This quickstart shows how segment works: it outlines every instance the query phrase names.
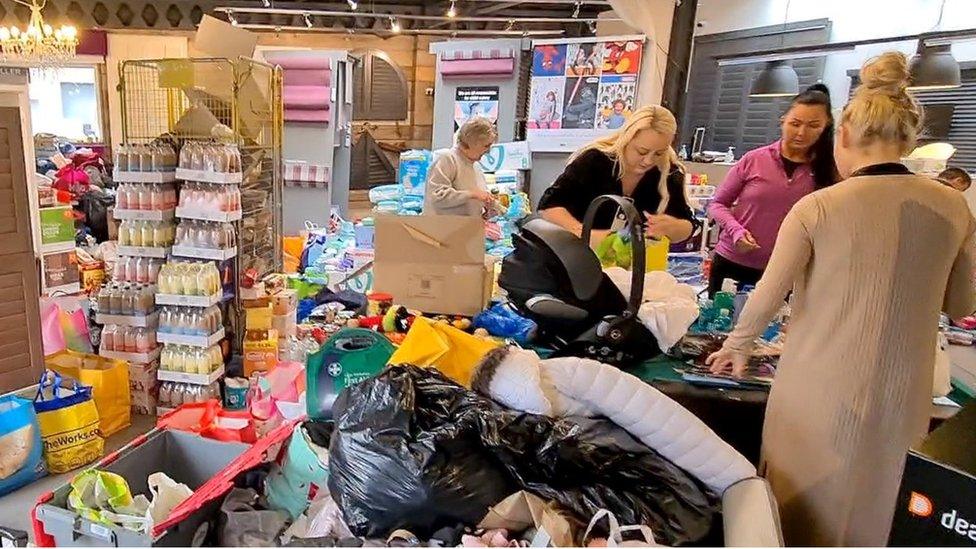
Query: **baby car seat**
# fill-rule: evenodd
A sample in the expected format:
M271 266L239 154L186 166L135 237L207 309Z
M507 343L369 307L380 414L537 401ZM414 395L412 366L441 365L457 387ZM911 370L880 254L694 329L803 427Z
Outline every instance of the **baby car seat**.
M593 200L586 213L581 238L542 218L532 218L523 224L519 233L513 235L514 252L504 259L498 285L506 290L510 301L519 313L538 323L540 341L556 348L555 356L581 356L620 366L634 364L661 353L655 338L636 316L642 299L645 268L644 225L643 217L629 199L608 195ZM633 269L631 294L627 300L603 271L599 260L588 244L594 219L599 209L606 204L616 204L629 227L633 249Z

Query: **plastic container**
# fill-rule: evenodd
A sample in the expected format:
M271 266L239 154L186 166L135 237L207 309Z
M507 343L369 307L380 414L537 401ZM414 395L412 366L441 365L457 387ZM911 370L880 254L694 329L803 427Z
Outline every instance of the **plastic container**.
M191 433L173 430L158 430L148 434L144 440L138 439L115 455L109 455L98 464L97 468L119 474L127 481L133 494L149 494L147 479L153 472L161 472L197 491L248 450L249 444L222 442L201 437ZM190 546L197 528L216 513L221 502L217 496L156 538L117 526L94 523L79 516L67 506L67 498L71 488L66 484L54 490L50 500L36 507L35 538L41 546L37 530L39 525L47 535L52 536L56 546Z

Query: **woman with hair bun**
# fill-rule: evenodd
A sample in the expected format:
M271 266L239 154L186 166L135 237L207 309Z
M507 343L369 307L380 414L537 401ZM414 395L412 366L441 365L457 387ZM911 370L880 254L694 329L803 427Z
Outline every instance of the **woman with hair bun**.
M914 147L922 118L921 107L907 89L910 79L905 55L891 52L871 60L861 70L861 84L843 111L835 138L835 161L843 181L802 198L785 218L767 268L723 348L707 359L715 373L731 367L734 375L742 375L757 336L762 333L790 290L794 291L792 322L769 398L764 427L761 470L769 481L780 507L784 535L788 545L881 546L887 542L907 450L925 435L929 421L939 315L943 311L958 319L975 310L973 236L976 225L962 194L927 177L913 175L899 160Z

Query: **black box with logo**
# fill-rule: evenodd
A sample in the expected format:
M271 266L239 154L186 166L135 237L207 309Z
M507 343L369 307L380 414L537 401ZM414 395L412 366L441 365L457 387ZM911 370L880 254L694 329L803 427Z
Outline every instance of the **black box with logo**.
M976 403L971 403L929 435L918 447L910 451L906 463L888 546L976 546Z

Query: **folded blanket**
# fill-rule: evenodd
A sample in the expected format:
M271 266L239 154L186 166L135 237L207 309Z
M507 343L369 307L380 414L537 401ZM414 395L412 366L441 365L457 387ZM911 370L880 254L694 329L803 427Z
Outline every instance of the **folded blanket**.
M328 109L316 110L312 110L292 109L286 108L284 112L284 120L287 122L312 122L327 123L331 121L330 111Z

